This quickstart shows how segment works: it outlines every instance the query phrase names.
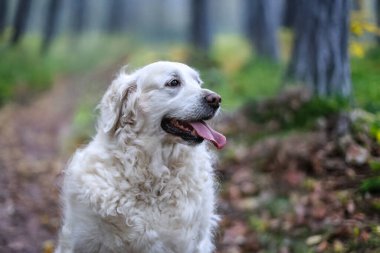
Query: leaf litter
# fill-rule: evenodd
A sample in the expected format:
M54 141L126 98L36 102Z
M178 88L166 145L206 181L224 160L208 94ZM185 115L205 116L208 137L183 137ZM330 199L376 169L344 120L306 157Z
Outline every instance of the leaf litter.
M333 109L329 115L320 115L304 124L302 128L288 127L298 109L311 100L310 96L298 91L293 91L255 105L258 111L251 105L231 115L224 115L218 129L229 136L229 144L221 153L217 168L217 176L220 181L218 207L222 220L216 235L217 253L280 252L378 252L380 248L380 196L370 179L377 176L380 158L380 146L366 125L366 114L361 112L336 113ZM0 170L0 252L52 252L56 242L60 219L59 189L61 182L60 174L71 152L62 151L60 144L68 135L73 113L79 97L75 87L78 79L60 79L53 89L27 105L7 105L0 110ZM111 76L109 69L95 75L94 79L105 81L103 76ZM281 113L270 112L281 107ZM255 120L258 114L260 120Z

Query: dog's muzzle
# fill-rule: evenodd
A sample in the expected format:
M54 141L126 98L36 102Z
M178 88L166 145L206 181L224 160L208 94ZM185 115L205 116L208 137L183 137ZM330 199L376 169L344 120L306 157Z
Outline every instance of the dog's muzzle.
M215 145L219 149L223 148L226 143L226 137L209 126L205 121L213 117L220 106L221 98L218 94L214 93L208 93L203 97L204 105L196 117L191 118L187 119L181 119L170 117L164 117L161 122L161 126L163 130L170 134L181 137L182 139L191 144L198 144L202 142L206 139Z

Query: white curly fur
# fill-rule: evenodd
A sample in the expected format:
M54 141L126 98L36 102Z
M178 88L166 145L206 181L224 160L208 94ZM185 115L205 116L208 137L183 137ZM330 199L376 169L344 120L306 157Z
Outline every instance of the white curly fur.
M100 112L96 136L85 148L76 151L65 172L62 196L64 207L63 216L63 224L56 253L114 252L135 253L208 253L213 251L212 234L219 218L215 213L215 187L213 171L213 157L205 141L197 146L186 143L180 138L169 134L162 130L160 123L164 116L183 118L201 114L203 95L211 91L202 88L198 73L184 64L169 62L156 62L129 74L120 73L107 90L99 106ZM173 77L181 79L181 87L175 88L166 87L165 84Z

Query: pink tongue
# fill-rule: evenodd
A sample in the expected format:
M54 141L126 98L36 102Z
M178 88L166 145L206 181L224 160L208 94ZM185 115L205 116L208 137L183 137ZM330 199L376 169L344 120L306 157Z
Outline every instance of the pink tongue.
M225 146L226 142L226 137L220 133L214 130L210 127L204 121L200 121L198 122L190 122L190 124L195 130L199 136L210 141L219 149L223 148Z

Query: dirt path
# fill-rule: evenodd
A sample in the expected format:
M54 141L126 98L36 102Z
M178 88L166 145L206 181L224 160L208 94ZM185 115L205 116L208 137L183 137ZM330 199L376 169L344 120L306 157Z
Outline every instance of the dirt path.
M73 110L72 95L69 88L71 84L70 79L61 79L52 89L30 105L9 105L2 109L0 113L0 145L1 149L0 156L0 185L2 189L0 197L0 217L1 251L28 252L38 252L41 245L45 240L52 239L51 233L56 230L58 225L58 208L56 204L58 196L57 187L57 176L62 169L64 163L59 155L59 149L57 139L63 129L68 126Z
M69 156L62 152L62 140L67 137L67 133L78 101L96 86L104 85L112 76L115 66L100 69L86 75L59 79L51 89L27 105L7 105L0 110L0 239L0 252L51 252L52 243L55 239L57 230L59 226L59 197L60 174Z

